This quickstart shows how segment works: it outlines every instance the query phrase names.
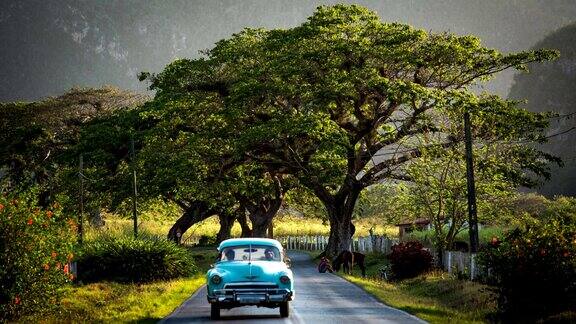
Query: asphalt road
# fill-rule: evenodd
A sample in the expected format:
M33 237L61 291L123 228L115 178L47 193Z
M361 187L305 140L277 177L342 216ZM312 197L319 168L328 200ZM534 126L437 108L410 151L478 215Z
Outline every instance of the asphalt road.
M221 320L211 322L222 323L311 323L315 324L326 323L426 323L421 320L404 312L385 305L355 285L335 275L318 273L315 266L311 261L308 255L304 253L293 252L288 254L292 261L292 269L294 273L295 289L295 300L291 302L290 316L286 318L280 318L278 307L274 309L264 307L248 306L236 308L229 310L221 310ZM203 286L192 296L171 314L160 323L167 323L210 322L210 306L206 298L206 290Z

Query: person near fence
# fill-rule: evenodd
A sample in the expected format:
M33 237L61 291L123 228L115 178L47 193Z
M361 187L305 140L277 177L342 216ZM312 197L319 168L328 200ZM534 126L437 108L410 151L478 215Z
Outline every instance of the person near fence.
M333 272L332 266L331 265L326 257L322 257L318 266L318 271L321 273L326 273L327 271L331 273Z

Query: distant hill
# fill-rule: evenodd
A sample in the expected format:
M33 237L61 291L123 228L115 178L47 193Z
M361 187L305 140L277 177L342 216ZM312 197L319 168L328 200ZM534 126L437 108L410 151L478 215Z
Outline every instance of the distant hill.
M520 74L516 76L509 97L515 99L527 99L527 109L538 112L545 111L554 111L560 114L560 118L554 119L548 132L551 137L548 143L542 146L543 150L558 156L562 158L565 164L565 168L554 168L551 180L537 190L541 193L549 196L556 195L565 195L576 196L576 130L571 128L576 127L576 24L572 24L554 32L536 44L533 48L552 48L560 50L561 56L557 61L541 65L532 66L530 74Z

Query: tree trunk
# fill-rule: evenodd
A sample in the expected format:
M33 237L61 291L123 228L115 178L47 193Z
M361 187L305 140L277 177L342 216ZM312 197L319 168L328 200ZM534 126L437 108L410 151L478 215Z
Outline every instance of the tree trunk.
M223 241L231 237L231 230L233 226L234 222L236 218L236 214L232 213L227 213L223 212L218 215L219 218L220 228L216 238L216 240L218 244Z
M192 225L202 221L215 214L215 212L208 209L207 204L203 202L195 202L186 207L183 214L175 223L170 229L167 236L168 239L180 244L185 232L189 229ZM183 206L181 203L180 205L182 208Z
M267 199L263 199L257 206L252 206L248 208L249 212L249 216L252 223L252 233L253 237L267 237L268 231L272 225L272 221L279 209L281 204L281 198L278 202L276 199L272 200Z
M273 221L271 221L269 226L268 228L268 232L267 237L273 239L274 237L274 226Z
M267 237L267 231L269 226L269 222L268 222L264 220L264 221L255 224L253 220L252 225L253 223L252 233L253 237ZM251 215L251 221L254 217L252 216L259 217L263 217L260 215Z
M250 237L252 237L252 231L249 225L248 225L246 213L245 209L242 209L242 212L238 214L236 219L239 223L241 227L241 237L245 238Z
M323 197L317 196L324 204L328 213L330 224L330 237L325 251L326 255L332 257L336 256L341 252L347 250L351 250L352 238L355 232L355 228L352 222L352 217L355 204L358 197L362 189L361 187L353 187L347 192L343 193L341 192L337 197L328 195L329 199L326 199L326 195Z
M255 203L244 196L241 198L242 204L245 206L252 224L252 237L267 237L267 233L273 219L281 207L283 199L283 193L281 184L279 179L275 176L275 193L274 197L263 197Z

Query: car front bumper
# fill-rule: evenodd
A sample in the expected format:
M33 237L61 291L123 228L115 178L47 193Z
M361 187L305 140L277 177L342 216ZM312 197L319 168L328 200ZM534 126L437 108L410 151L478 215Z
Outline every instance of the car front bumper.
M277 307L280 303L292 300L294 296L293 292L287 289L220 289L218 290L214 290L212 294L207 297L209 303L217 303L224 308L229 308L247 305L254 305L272 307Z

